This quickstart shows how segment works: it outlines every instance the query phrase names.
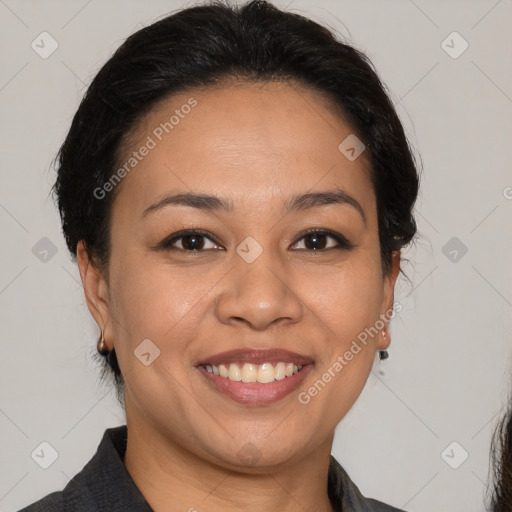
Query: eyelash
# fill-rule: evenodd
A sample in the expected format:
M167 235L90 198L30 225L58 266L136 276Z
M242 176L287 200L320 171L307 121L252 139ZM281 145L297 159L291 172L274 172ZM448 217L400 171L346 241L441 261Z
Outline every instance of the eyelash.
M192 235L201 235L217 245L222 245L212 238L211 234L206 231L199 229L190 229L175 233L158 245L158 249L167 250L173 250L190 253L198 253L213 249L190 250L182 249L177 247L173 247L174 243L182 238ZM320 253L335 249L351 250L356 246L348 241L343 235L327 229L312 228L301 233L296 241L291 245L295 245L308 235L313 234L324 234L333 239L338 243L338 246L325 249L316 250L314 249L298 249L316 253Z

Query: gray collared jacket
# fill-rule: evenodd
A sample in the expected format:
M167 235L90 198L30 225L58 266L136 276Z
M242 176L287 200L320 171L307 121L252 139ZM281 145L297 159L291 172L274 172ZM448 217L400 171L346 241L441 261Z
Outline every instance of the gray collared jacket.
M74 476L62 491L54 492L18 512L153 512L151 508L131 478L125 467L123 460L127 442L127 425L106 429L95 455L75 477ZM331 455L328 476L328 495L335 512L405 512L401 510L372 499L365 498L336 460Z

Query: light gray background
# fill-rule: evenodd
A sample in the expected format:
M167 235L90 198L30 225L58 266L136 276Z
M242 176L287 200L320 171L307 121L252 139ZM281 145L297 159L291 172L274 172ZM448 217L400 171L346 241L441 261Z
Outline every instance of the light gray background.
M491 434L511 383L511 252L512 71L510 66L512 1L451 1L401 0L373 1L285 0L274 2L332 27L369 55L390 90L413 146L423 157L424 171L416 211L421 239L405 254L412 262L404 268L412 280L412 287L402 279L395 296L404 309L393 321L390 358L374 368L361 398L338 427L333 452L365 494L414 512L439 511L483 511ZM64 138L87 83L126 36L171 11L193 3L178 1L30 1L0 0L2 65L0 70L1 158L0 226L2 234L0 268L1 353L0 422L0 511L13 511L61 487L91 459L105 428L124 424L124 415L110 389L98 383L99 372L92 358L98 331L86 307L76 266L71 262L61 234L58 215L48 193L55 176L49 165ZM58 459L46 470L36 465L30 453L44 440L58 451ZM48 59L42 59L30 46L42 31L48 31L60 46ZM455 60L446 53L440 43L455 30L469 43L469 48ZM42 237L50 238L58 252L44 263L31 250ZM441 250L455 236L469 249L454 263ZM461 446L447 452L453 465L466 450L470 456L457 470L450 467L441 454L454 440ZM460 42L448 43L458 50Z

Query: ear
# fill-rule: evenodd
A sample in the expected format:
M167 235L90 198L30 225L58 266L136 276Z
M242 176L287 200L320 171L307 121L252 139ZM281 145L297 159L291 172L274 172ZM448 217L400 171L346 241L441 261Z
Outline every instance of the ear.
M113 349L113 338L111 330L112 323L111 318L108 289L108 285L102 273L93 263L90 259L83 241L82 240L77 243L77 257L78 265L87 305L90 312L94 318L100 329L104 329L104 337L106 345L110 351Z
M389 330L389 324L391 319L391 315L393 311L394 297L394 291L395 285L400 269L400 259L401 251L397 250L392 252L391 266L388 274L384 278L384 291L381 305L380 318L385 322L385 326L382 330L386 332L384 336L381 330L379 335L378 346L378 350L384 350L389 347L391 340L391 336Z

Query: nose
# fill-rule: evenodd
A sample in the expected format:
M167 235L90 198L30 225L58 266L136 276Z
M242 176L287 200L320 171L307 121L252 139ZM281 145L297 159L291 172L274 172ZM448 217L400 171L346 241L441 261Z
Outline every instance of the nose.
M264 330L273 324L290 323L295 323L301 320L303 313L303 305L299 298L294 291L284 264L280 264L271 254L270 251L264 251L255 261L248 263L237 255L234 256L234 267L228 274L222 291L216 300L216 314L220 322L226 325L240 323L248 324L252 329L259 331Z

